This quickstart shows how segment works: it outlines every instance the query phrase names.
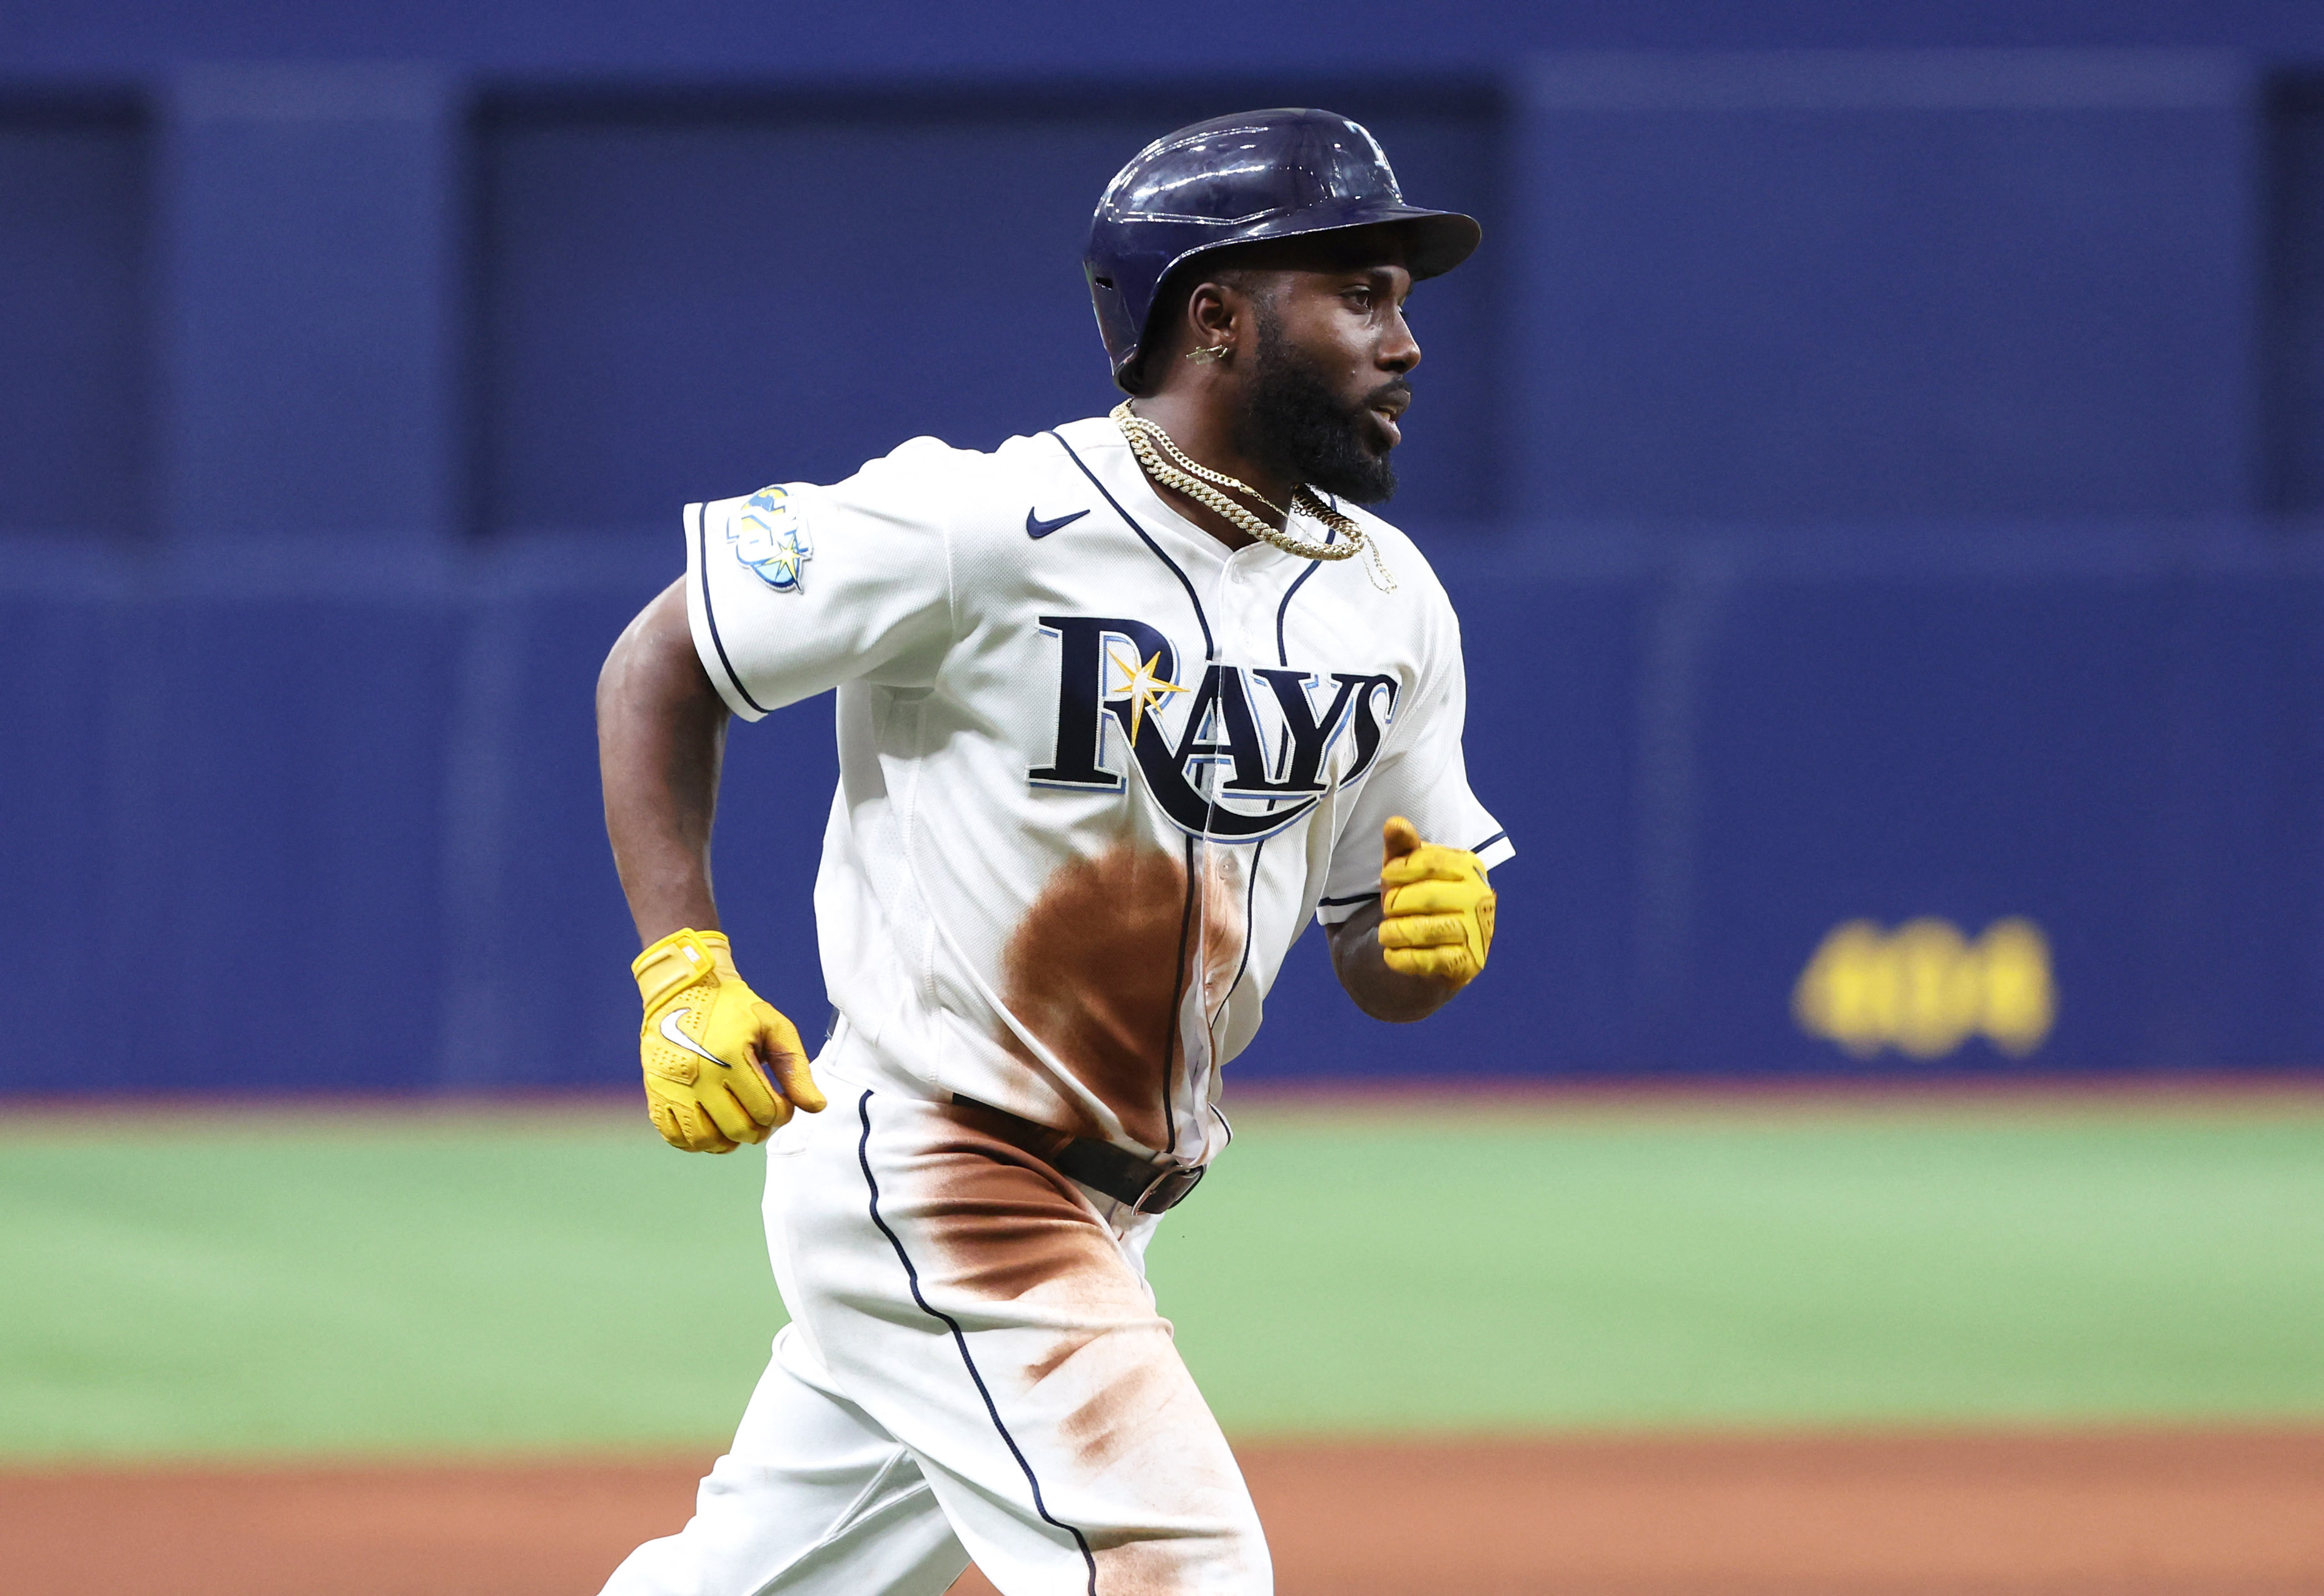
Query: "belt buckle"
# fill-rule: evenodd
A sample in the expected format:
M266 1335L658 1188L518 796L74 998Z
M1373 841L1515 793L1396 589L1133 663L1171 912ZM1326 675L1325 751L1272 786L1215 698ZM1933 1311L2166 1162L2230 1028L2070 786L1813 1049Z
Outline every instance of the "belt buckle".
M1172 1165L1162 1169L1139 1195L1133 1205L1135 1211L1143 1214L1158 1214L1168 1211L1188 1196L1204 1175L1206 1166Z

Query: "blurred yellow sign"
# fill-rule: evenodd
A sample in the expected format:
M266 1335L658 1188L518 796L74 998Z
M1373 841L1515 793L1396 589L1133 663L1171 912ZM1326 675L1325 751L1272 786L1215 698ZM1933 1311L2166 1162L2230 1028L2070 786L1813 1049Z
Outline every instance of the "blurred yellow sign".
M2039 927L2021 917L1997 920L1972 943L1946 920L1923 917L1887 933L1869 920L1852 920L1833 929L1817 948L1794 991L1793 1010L1803 1029L1868 1059L1889 1046L1916 1058L1939 1058L1979 1035L2013 1056L2029 1055L2043 1042L2055 1019L2055 1002L2049 946Z

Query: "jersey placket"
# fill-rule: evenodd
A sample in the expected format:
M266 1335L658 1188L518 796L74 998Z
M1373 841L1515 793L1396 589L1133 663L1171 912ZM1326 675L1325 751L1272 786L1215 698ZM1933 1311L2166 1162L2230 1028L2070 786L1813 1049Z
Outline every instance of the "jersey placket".
M1212 1127L1204 1107L1212 1098L1216 1070L1217 1034L1227 1003L1249 966L1259 864L1269 842L1222 842L1207 824L1201 837L1193 839L1189 866L1201 909L1194 916L1196 945L1189 961L1194 988L1182 1008L1181 1021L1185 1069L1184 1125L1199 1128L1200 1144L1171 1149L1185 1158L1207 1158ZM1204 601L1216 654L1205 666L1234 670L1272 657L1270 571L1284 563L1272 549L1255 544L1211 558ZM1214 758L1198 768L1203 795L1213 811L1220 806L1222 764ZM1223 917L1213 912L1214 905L1226 909L1240 930L1230 949L1212 946L1213 928ZM1208 725L1189 728L1189 734L1204 742L1220 742L1215 704Z

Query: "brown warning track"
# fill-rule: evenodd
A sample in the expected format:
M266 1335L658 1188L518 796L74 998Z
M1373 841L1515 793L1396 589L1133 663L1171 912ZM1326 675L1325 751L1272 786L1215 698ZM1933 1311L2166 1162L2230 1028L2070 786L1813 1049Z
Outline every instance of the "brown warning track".
M2324 1592L2324 1427L2305 1430L1252 1444L1240 1449L1268 1525L1285 1596L2296 1596ZM20 1596L588 1596L634 1542L680 1526L706 1456L632 1461L0 1471L0 1585ZM972 1573L959 1593L990 1590Z

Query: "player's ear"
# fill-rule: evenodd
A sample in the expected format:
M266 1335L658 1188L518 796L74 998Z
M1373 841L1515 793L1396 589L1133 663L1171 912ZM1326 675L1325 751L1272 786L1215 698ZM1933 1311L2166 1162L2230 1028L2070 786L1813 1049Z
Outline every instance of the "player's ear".
M1249 297L1229 283L1208 280L1194 286L1188 297L1185 329L1190 353L1201 362L1205 351L1231 350L1237 343L1249 313Z

